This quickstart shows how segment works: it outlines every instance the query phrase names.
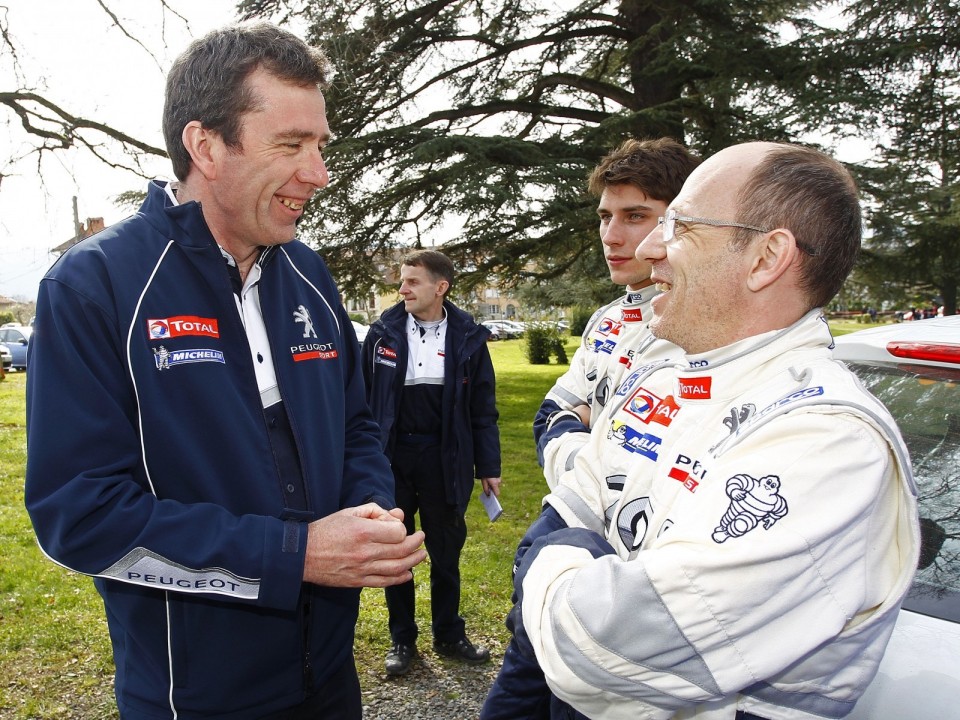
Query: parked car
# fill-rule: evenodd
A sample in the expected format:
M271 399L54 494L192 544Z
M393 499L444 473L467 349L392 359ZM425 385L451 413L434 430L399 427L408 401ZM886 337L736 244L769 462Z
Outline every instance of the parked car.
M4 373L10 370L12 365L12 354L6 345L0 344L0 374Z
M0 328L0 343L6 344L12 355L12 369L22 370L26 370L27 366L27 350L33 330L30 326L13 326L6 325Z
M369 326L364 324L357 321L351 321L360 345L362 345L364 341L369 330Z
M515 330L507 325L502 321L486 321L481 324L490 331L490 340L512 339L520 337L522 333Z
M496 321L517 333L517 337L522 337L525 331L525 327L522 323L513 321L506 320Z
M869 390L885 404L894 417L909 448L918 486L922 536L921 558L912 589L904 603L877 676L846 720L897 720L926 717L960 717L956 702L960 695L960 316L948 316L863 330L836 338L835 356L848 364Z

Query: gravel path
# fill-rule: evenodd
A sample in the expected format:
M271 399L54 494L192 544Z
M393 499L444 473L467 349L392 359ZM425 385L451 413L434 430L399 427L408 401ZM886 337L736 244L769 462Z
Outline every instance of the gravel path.
M430 649L422 650L405 676L391 678L381 667L360 672L361 677L364 720L476 720L488 692L498 672L503 649L490 642L491 661L483 665L473 666L439 657Z

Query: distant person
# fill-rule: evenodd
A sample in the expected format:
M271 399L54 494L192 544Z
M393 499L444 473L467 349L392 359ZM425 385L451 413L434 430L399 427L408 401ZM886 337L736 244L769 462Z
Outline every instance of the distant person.
M586 445L545 502L544 511L522 540L514 581L517 602L509 618L521 656L537 661L554 696L534 717L740 720L842 717L850 712L875 674L917 565L919 542L916 491L905 447L892 417L831 354L832 338L821 311L846 279L859 250L862 227L857 190L848 172L833 159L805 147L749 142L719 152L693 171L655 230L637 248L661 294L653 299L652 333L684 349L680 361L636 369L619 386ZM505 664L496 683L522 698L527 674L511 677Z
M628 140L604 157L589 177L588 190L598 198L599 234L612 282L626 287L626 294L596 311L587 324L569 369L559 377L544 399L534 419L533 429L540 463L544 468L547 482L552 488L558 474L571 460L581 443L548 446L552 440L571 432L582 432L585 444L591 420L607 402L615 387L614 383L631 364L634 352L649 337L650 302L656 291L650 278L650 264L634 255L637 247L653 228L700 159L670 137L653 140ZM676 350L663 342L658 348Z
M153 182L139 213L69 249L41 281L27 387L29 433L25 499L43 552L68 568L91 575L104 601L116 664L115 693L123 720L188 718L360 720L363 711L352 648L361 588L405 583L424 556L422 534L408 535L394 501L393 479L365 400L357 340L332 278L317 253L293 238L305 205L329 181L321 152L330 138L322 89L328 74L326 58L290 33L268 24L228 26L197 40L176 60L168 76L163 127L178 183Z
M400 270L402 300L371 325L363 346L363 367L370 406L381 427L381 440L393 470L396 496L408 533L414 533L418 512L430 561L430 587L433 646L436 653L472 664L489 661L489 649L475 646L466 635L464 618L460 614L460 555L467 536L465 513L477 477L485 494L500 495L501 465L494 369L486 345L489 332L446 298L454 282L454 266L446 255L434 250L419 250L404 257ZM392 644L384 663L388 675L405 675L417 653L418 628L415 617L415 586L412 580L385 590Z

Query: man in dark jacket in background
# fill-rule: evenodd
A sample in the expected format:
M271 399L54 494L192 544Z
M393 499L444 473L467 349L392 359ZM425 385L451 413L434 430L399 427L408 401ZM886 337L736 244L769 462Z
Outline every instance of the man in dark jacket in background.
M459 614L460 586L459 559L466 537L465 513L476 477L480 478L484 494L499 495L501 468L494 371L486 344L488 331L475 323L470 316L445 299L453 282L454 270L450 259L438 251L420 250L405 257L400 268L402 302L386 311L371 327L363 345L363 369L371 410L380 423L382 444L393 468L397 505L402 509L408 534L415 531L414 513L418 512L431 564L431 601L434 648L439 654L472 663L487 662L490 651L473 645L466 637L464 620ZM416 653L415 588L413 580L385 590L392 646L385 659L388 675L406 674Z

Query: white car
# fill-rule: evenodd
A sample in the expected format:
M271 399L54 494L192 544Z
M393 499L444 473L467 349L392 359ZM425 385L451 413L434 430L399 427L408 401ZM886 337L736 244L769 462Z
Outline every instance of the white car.
M0 344L0 372L4 373L10 370L12 365L12 356L11 352L6 345Z
M882 400L896 420L908 446L919 490L922 543L921 557L914 584L905 602L876 677L847 720L902 720L914 718L960 718L960 315L926 319L859 331L836 338L835 357L847 363L875 396Z
M351 321L359 342L362 345L366 337L367 333L369 329L369 326L356 321L351 320Z

